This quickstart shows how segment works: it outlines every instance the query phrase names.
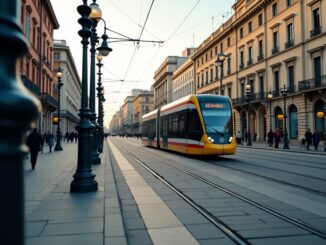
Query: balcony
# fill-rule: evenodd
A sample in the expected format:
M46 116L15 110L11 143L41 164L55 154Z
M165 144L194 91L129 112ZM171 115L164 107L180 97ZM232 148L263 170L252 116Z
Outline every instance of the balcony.
M257 61L260 61L264 59L264 55L262 54L258 56L257 57Z
M40 97L41 96L40 87L30 80L28 79L24 76L21 77L25 87L35 95L38 97Z
M324 75L319 77L318 77L302 81L298 82L298 90L301 91L313 90L317 88L325 88L326 86L326 75Z
M321 34L321 26L317 26L319 27L316 27L312 30L310 32L310 36L311 38L320 34Z
M239 66L239 70L243 69L244 68L244 64L240 64Z
M43 92L42 94L41 92L41 102L46 105L51 109L54 111L57 107L58 105L58 101L50 95L47 93Z
M292 40L288 40L285 44L285 47L286 49L291 47L294 46L294 40L290 39Z
M268 98L267 97L268 92L264 92L262 91L258 93L251 94L249 100L250 98L250 103L254 103L264 101ZM246 96L241 96L241 97L233 99L232 101L235 106L240 105L247 104L248 102L248 100Z
M247 66L249 66L253 64L253 63L252 59L251 59L247 61Z
M274 55L278 53L279 51L279 47L274 47L272 50L272 55Z

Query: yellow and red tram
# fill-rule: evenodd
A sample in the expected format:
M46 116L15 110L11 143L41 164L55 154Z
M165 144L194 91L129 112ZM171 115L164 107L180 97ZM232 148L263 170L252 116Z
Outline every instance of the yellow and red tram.
M195 95L190 95L173 102L146 114L142 118L142 143L149 146L194 155L220 155L235 154L236 148L233 111L231 102L229 97L216 95L204 94L199 94Z

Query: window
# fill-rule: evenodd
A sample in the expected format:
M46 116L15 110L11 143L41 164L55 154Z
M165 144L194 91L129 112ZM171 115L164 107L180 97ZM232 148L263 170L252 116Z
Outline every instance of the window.
M290 135L290 139L297 139L298 137L298 112L297 108L293 105L292 104L289 110L289 121Z
M210 80L212 83L213 79L213 68L211 68L210 71Z
M213 53L211 49L210 54L210 58L213 58Z
M29 13L27 13L26 18L25 33L27 40L30 40L30 17Z
M277 48L278 44L277 46L278 42L278 32L277 31L273 33L273 48L275 51L278 47Z
M197 88L201 87L200 86L200 76L198 74L197 79Z
M227 40L227 46L230 47L230 37L228 37Z
M231 58L230 56L227 60L227 73L230 74L231 72Z
M206 52L205 57L205 62L209 61L208 60L208 54Z
M248 63L250 63L251 65L252 61L252 46L250 47L248 47Z
M280 90L279 74L279 73L278 69L277 71L274 71L274 83L275 95L278 96L279 96Z
M294 66L289 66L288 69L288 82L289 92L294 92Z
M240 38L243 38L243 28L240 28Z
M228 89L228 95L231 99L232 94L231 91L231 86L230 86L226 89Z
M264 78L265 77L261 76L259 78L260 94L260 98L263 99L264 97Z
M289 44L292 40L293 42L293 24L291 23L287 25L287 41Z
M240 86L241 90L240 88L241 92L241 97L244 98L245 96L245 85L243 81Z
M262 14L259 14L258 17L258 25L261 26L262 24L262 20L263 22L262 18Z
M216 64L215 69L215 80L219 79L218 78L218 66Z
M274 3L272 6L272 13L273 17L277 15L277 10L278 12L277 7L277 3Z
M206 85L208 82L208 70L206 70Z
M257 59L259 60L263 59L263 40L259 40L258 45L259 58Z
M220 45L220 50L222 53L223 49L223 42L221 42Z
M32 36L32 43L35 47L36 46L36 42L35 44L36 38L36 23L33 23Z
M217 47L215 47L215 55L217 55Z
M293 4L293 0L287 0L287 6L291 6Z
M204 73L202 73L201 86L205 85L204 84Z
M254 80L252 79L251 78L248 82L250 86L250 95L253 95L255 90L254 87Z
M252 22L249 22L248 25L248 31L249 33L252 32Z
M199 60L197 60L197 67L199 67Z
M243 65L244 63L244 52L242 51L240 51L240 65Z
M320 13L319 8L317 8L313 10L313 25L314 29L319 29L320 27Z

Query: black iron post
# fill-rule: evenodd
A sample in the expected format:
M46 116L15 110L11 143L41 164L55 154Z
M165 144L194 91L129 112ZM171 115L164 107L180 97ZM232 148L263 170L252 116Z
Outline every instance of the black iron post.
M289 149L288 139L287 126L287 121L286 104L286 97L288 93L288 89L286 87L284 83L282 90L281 88L281 93L283 97L284 101L284 112L283 119L284 123L283 134L283 139L284 143L283 145L283 149Z
M56 134L56 145L54 149L56 151L62 151L63 149L61 143L61 139L62 133L61 135L60 120L60 101L61 97L60 94L61 88L63 85L62 81L61 80L62 74L63 76L61 68L59 67L57 72L56 75L58 78L58 113L58 122Z
M0 185L0 194L2 198L0 205L0 228L1 244L24 244L24 162L25 156L28 150L25 144L26 135L27 131L31 129L32 122L36 122L37 118L40 116L41 108L40 102L29 93L24 87L20 78L20 58L27 53L28 47L28 42L23 34L19 24L21 21L20 16L21 0L13 0L9 1L0 1L0 38L1 42L0 49L0 119L0 164L1 168Z
M250 100L251 92L251 88L250 84L247 84L245 88L246 92L246 96L248 105L248 127L247 134L248 132L247 146L252 146L251 135L250 126L251 128L250 122L251 118L250 117Z
M217 63L219 65L220 65L221 72L220 83L220 90L219 94L222 95L222 80L224 75L223 72L223 67L224 61L226 58L226 57L222 50L221 51L218 55L217 60L214 62Z
M93 33L89 30L91 26L92 22L88 17L92 9L87 5L87 0L83 0L83 5L78 6L77 10L81 17L78 21L81 24L82 28L78 33L82 38L83 51L82 70L82 88L81 107L79 115L80 119L79 123L76 127L78 134L78 160L76 173L73 175L74 179L71 184L70 189L71 192L85 192L96 191L98 188L98 184L96 178L96 176L91 167L90 146L91 130L94 129L94 125L89 120L91 115L88 106L88 85L87 76L88 62L87 58L88 50L87 50L89 42L88 40Z
M270 92L268 95L269 104L270 114L270 131L272 131L272 104L271 106L272 103L273 95L271 91Z
M98 122L99 126L98 143L98 150L101 154L103 151L103 142L104 138L103 125L103 111L102 107L103 107L102 103L103 89L104 89L102 85L101 78L102 73L101 72L101 68L103 65L101 62L103 58L103 56L99 54L97 56L98 76L97 90L98 104Z
M101 19L101 11L98 5L95 0L93 2L90 6L92 10L90 16L92 23L91 29L92 33L90 40L91 47L90 50L90 62L91 60L90 69L90 101L91 123L95 126L92 132L91 137L91 142L90 146L91 150L91 160L92 164L101 164L101 159L99 155L98 148L98 135L100 128L99 124L98 124L96 119L97 117L95 109L95 96L96 98L95 89L95 56L97 40L97 36L96 29L98 21Z

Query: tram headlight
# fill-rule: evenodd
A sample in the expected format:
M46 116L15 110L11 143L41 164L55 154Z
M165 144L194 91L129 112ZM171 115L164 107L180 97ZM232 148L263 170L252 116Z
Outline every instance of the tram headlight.
M208 140L212 143L214 143L214 139L210 136L208 136Z
M233 138L234 137L230 137L229 140L230 144L232 142Z

